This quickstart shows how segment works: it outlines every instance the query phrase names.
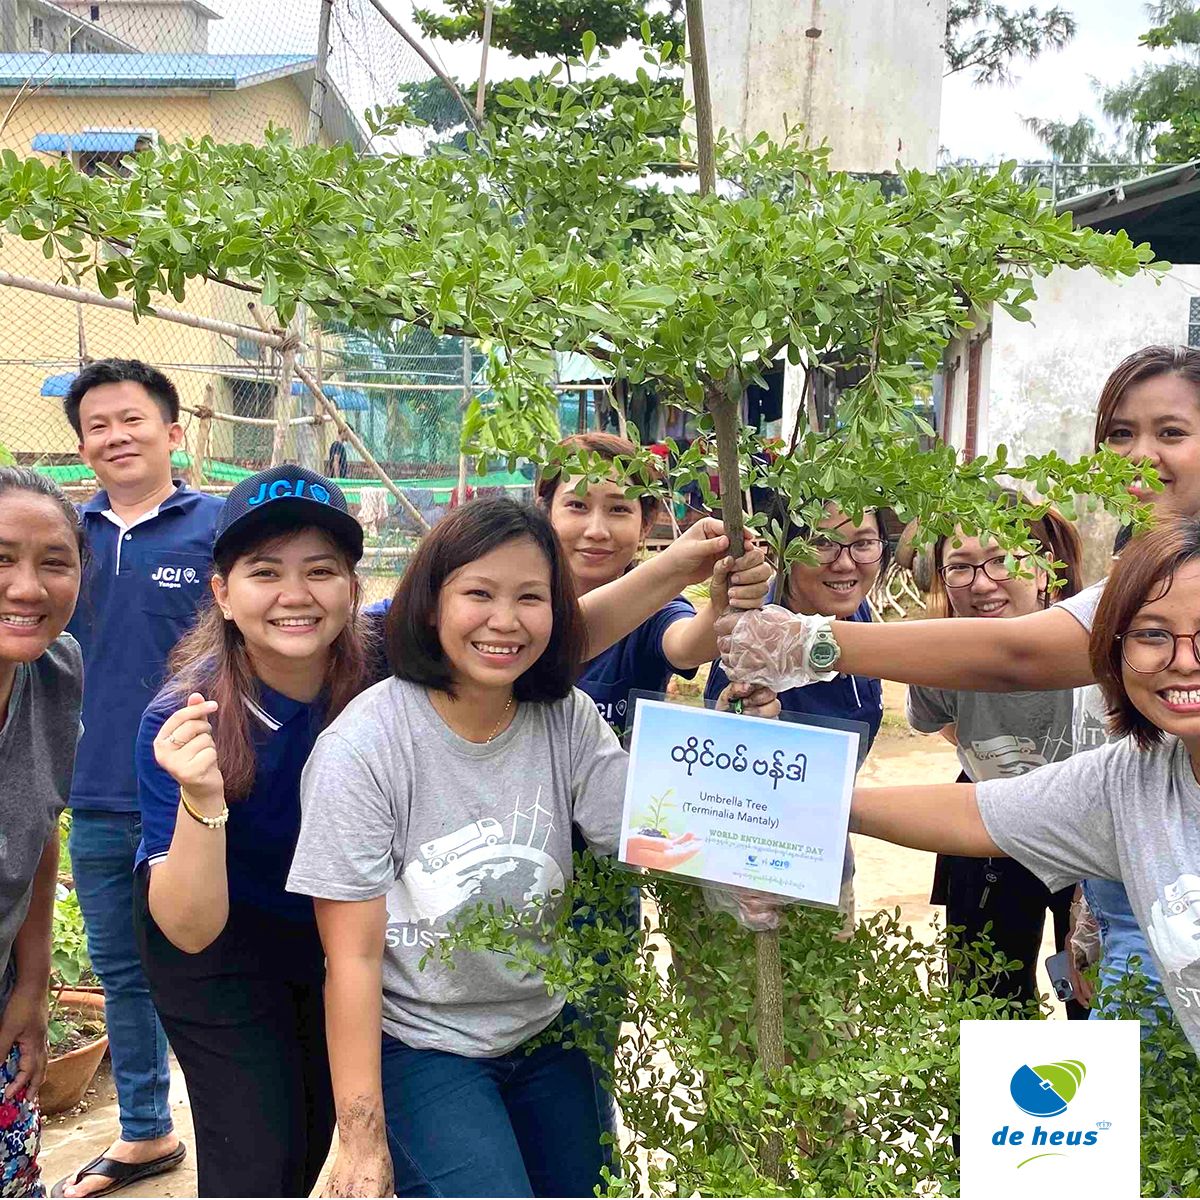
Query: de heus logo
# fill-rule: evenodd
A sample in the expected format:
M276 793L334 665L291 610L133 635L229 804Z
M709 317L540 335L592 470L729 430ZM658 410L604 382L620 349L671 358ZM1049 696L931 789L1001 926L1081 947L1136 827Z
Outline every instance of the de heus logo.
M1032 1116L1044 1118L1059 1116L1065 1112L1086 1077L1086 1065L1078 1060L1065 1060L1036 1066L1022 1065L1012 1075L1009 1086L1010 1095L1020 1110ZM1031 1131L1005 1126L995 1132L991 1140L994 1145L1042 1147L1094 1146L1099 1138L1097 1130L1046 1129L1039 1124ZM1043 1157L1056 1153L1050 1150L1032 1156L1018 1165L1022 1166L1038 1157ZM1097 1129L1108 1129L1110 1122L1097 1122Z
M269 483L263 482L254 496L247 501L249 506L256 506L274 500L287 497L308 498L327 505L330 501L330 494L326 488L321 485L300 479L293 481L281 479Z

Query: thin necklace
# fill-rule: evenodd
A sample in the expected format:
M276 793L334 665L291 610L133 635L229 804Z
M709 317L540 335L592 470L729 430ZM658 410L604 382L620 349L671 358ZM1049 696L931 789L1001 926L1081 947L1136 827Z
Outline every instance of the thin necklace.
M485 741L485 745L489 744L499 733L507 715L513 704L513 697L511 694L502 712L501 717L497 723L495 728Z

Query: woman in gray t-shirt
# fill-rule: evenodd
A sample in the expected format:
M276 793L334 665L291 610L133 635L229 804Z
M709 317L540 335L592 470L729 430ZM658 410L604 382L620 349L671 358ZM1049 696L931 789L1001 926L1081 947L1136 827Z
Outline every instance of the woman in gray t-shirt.
M58 858L58 817L68 798L79 724L83 664L78 644L63 632L75 606L79 590L82 538L74 509L54 484L29 470L0 467L0 780L0 967L0 1093L9 1112L0 1133L0 1195L40 1195L39 1168L40 1114L35 1100L46 1071L51 931Z
M1125 885L1135 916L1146 937L1171 1007L1195 1050L1200 1053L1200 635L1200 520L1180 517L1161 521L1155 530L1133 541L1116 565L1098 605L1090 639L1090 658L1118 741L1014 779L928 788L861 789L855 792L852 829L911 847L979 857L1008 855L1023 863L1053 889L1082 877L1119 880Z
M318 738L301 780L302 827L287 886L313 898L327 958L328 1039L341 1142L330 1191L347 1195L415 1194L584 1196L594 1194L605 1157L589 1059L581 1049L554 1039L532 1047L530 1041L562 1019L563 998L548 994L543 978L498 952L457 950L451 967L435 951L456 921L484 904L528 913L536 931L538 906L560 892L572 874L572 827L601 855L614 852L618 839L627 758L591 700L572 685L584 653L583 629L565 557L545 513L507 500L481 500L451 512L428 534L402 579L387 617L386 635L394 676L361 694ZM665 838L655 849L664 864L691 851Z
M985 977L986 991L1028 1006L1038 1001L1037 966L1046 912L1052 913L1057 950L1065 948L1074 884L1053 892L1017 861L938 854L931 903L946 904L946 925L961 929L960 942L968 947L986 935L994 948L1018 968ZM923 733L940 733L956 745L962 770L959 782L1011 778L1070 756L1073 749L1073 691L1067 690L999 694L913 686L908 689L907 713L910 724ZM1025 616L1046 608L1052 601L1076 594L1081 547L1074 527L1052 509L1030 528L1030 535L1050 561L1061 563L1054 589L1046 572L1024 560L1023 572L994 540L962 534L938 538L932 546L934 607L956 617L994 621ZM1074 1000L1066 1002L1068 1017L1084 1020L1088 1009Z

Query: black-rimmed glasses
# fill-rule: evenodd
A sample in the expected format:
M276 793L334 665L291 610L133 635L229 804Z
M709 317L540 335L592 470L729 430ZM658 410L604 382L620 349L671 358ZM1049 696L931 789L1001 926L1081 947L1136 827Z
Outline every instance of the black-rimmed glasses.
M1187 634L1176 634L1162 628L1146 628L1128 631L1116 637L1120 643L1123 661L1134 672L1142 674L1154 674L1167 670L1175 661L1179 640L1191 640L1194 658L1200 663L1200 631Z
M844 543L825 539L813 542L812 546L818 562L824 565L831 565L837 561L843 553L848 553L853 562L862 565L868 565L880 561L883 555L884 543L881 538L862 538L852 542Z
M1005 582L1013 578L1013 573L1010 569L1009 562L1022 563L1029 556L1023 555L1015 556L999 556L988 560L980 564L960 563L946 564L939 568L939 573L946 587L951 588L967 588L973 585L979 572L983 572L987 578L995 582Z

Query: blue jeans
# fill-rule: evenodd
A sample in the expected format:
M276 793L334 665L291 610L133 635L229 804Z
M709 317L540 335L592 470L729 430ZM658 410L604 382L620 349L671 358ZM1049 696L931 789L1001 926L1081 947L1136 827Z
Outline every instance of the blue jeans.
M151 1000L134 935L133 918L134 857L141 838L141 814L75 810L68 840L74 879L86 927L89 956L104 989L113 1076L119 1103L121 1135L125 1141L151 1140L170 1134L168 1043Z
M1111 987L1129 972L1129 961L1132 956L1140 956L1140 970L1147 978L1152 988L1158 989L1153 1004L1169 1012L1169 1002L1161 991L1162 983L1144 934L1133 912L1124 885L1114 881L1087 879L1082 882L1084 895L1100 929L1102 950L1099 968L1100 982ZM1149 1008L1142 1011L1142 1032L1144 1038L1153 1026L1154 1014ZM1111 1014L1111 1001L1108 1007L1093 1007L1090 1019L1103 1019Z
M600 1141L601 1127L589 1058L580 1050L549 1043L528 1054L524 1045L496 1058L469 1058L446 1052L414 1049L385 1034L382 1049L382 1082L387 1129L397 1196L592 1197L605 1157Z

